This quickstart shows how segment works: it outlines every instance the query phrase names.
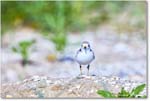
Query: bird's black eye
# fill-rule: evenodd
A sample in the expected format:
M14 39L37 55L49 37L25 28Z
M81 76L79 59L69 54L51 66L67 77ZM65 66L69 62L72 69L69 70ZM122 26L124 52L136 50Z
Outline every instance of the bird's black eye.
M88 46L89 47L90 47L89 43Z

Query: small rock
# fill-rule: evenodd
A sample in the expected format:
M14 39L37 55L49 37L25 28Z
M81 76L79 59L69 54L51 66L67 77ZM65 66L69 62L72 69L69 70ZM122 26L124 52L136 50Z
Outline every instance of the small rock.
M6 95L6 98L12 98L14 96L10 95Z
M51 87L51 90L56 91L61 90L63 88L59 85L55 85Z
M79 89L80 87L80 85L77 85L76 88Z
M47 84L46 80L40 80L37 85L37 87L42 88L46 87L47 85Z
M34 76L30 79L33 81L39 81L40 80L39 76Z

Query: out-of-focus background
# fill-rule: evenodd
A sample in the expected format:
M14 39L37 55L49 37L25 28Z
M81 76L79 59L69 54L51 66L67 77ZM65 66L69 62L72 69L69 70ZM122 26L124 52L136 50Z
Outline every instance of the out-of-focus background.
M36 75L45 75L50 77L57 78L74 77L80 75L79 66L75 61L74 58L76 51L80 48L80 44L84 41L89 41L95 53L95 60L92 62L90 70L90 75L105 76L117 76L124 79L130 79L138 81L146 81L147 76L146 71L147 66L146 59L147 42L146 41L147 37L146 29L147 21L146 16L147 12L147 6L146 2L138 1L134 2L120 1L115 2L89 1L56 1L30 1L26 2L22 1L1 1L1 23L2 21L1 30L1 69L2 83L20 81L31 76ZM85 66L84 71L85 75L87 71Z

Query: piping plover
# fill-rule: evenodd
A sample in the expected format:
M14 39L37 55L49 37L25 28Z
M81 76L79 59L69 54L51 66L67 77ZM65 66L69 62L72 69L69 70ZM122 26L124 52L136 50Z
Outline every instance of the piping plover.
M90 64L95 58L95 57L94 53L90 47L90 45L88 41L83 41L81 45L81 47L77 52L75 58L78 63L79 63L80 67L80 73L82 76L82 65L87 65L88 72L87 75L89 75L89 72Z

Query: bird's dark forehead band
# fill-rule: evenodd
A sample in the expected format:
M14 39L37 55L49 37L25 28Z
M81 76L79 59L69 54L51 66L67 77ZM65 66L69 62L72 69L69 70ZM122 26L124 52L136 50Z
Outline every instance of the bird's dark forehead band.
M83 41L82 44L89 44L89 42L87 41Z

